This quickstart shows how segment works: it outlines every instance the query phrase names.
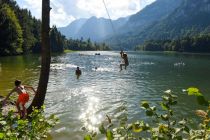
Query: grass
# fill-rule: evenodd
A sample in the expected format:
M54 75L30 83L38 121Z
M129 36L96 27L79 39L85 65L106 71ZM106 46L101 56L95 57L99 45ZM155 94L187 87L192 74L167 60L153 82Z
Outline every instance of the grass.
M64 50L64 53L68 53L75 52L77 51L69 50Z

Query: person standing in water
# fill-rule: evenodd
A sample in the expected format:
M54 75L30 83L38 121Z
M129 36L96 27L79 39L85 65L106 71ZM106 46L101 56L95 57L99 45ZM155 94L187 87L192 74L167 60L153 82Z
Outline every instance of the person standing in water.
M21 81L19 80L15 80L15 84L14 82L15 86L14 89L8 94L3 102L4 105L6 102L6 101L13 92L17 92L18 94L18 98L16 104L16 105L18 112L19 113L21 118L25 118L27 114L27 111L25 105L29 100L29 95L26 90L26 89L30 89L34 91L34 93L36 93L35 89L33 87L24 85L21 85ZM20 109L20 105L21 106L23 110Z
M78 80L79 77L82 73L80 69L79 68L78 66L75 72L75 73L77 77Z
M122 66L125 66L125 70L126 68L129 64L127 54L123 52L123 51L122 49L120 53L122 60L123 58L123 61L120 65L120 72L122 70Z

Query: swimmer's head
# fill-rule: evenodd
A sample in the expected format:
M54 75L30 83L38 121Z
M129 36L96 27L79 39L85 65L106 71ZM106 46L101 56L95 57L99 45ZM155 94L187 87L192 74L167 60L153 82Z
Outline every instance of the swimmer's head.
M15 80L15 86L20 86L21 82L20 80Z

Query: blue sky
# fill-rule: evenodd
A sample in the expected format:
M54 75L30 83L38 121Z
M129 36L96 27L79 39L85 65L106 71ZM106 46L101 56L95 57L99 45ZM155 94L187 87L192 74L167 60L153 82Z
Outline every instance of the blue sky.
M50 0L52 9L51 12L51 25L55 25L58 27L62 27L67 25L71 22L76 19L83 18L88 18L92 16L109 18L108 17L105 8L103 4L103 0ZM116 19L120 17L124 17L133 14L137 12L143 8L147 5L155 1L156 0L104 0L106 2L107 8L112 19ZM33 16L40 19L41 17L41 1L43 0L16 0L18 4L21 8L25 8L29 9L32 13Z

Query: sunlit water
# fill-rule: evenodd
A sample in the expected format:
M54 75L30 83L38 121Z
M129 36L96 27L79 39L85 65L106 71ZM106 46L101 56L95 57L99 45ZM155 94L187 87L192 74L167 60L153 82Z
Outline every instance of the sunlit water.
M64 140L70 139L75 140L82 140L87 131L98 131L98 127L101 122L107 123L106 114L115 122L120 118L124 118L128 113L128 122L139 119L147 120L144 111L139 106L140 100L146 100L155 105L160 101L164 91L170 89L178 96L179 104L175 109L178 111L177 118L187 117L191 116L193 123L200 120L194 116L194 110L201 107L196 104L195 99L182 93L182 90L192 86L198 87L209 100L210 86L210 56L206 55L182 54L154 53L150 53L128 52L129 64L126 70L119 71L119 65L121 61L119 52L100 52L101 55L94 55L96 52L76 52L52 56L52 59L48 89L45 102L46 106L46 114L54 113L59 117L60 123L55 127L51 133L51 139ZM5 57L0 58L0 92L2 96L10 91L13 86L14 79L21 79L24 84L28 84L36 87L38 82L40 66L40 57L36 55L27 56ZM82 69L82 74L78 80L75 75L75 70L78 65Z

